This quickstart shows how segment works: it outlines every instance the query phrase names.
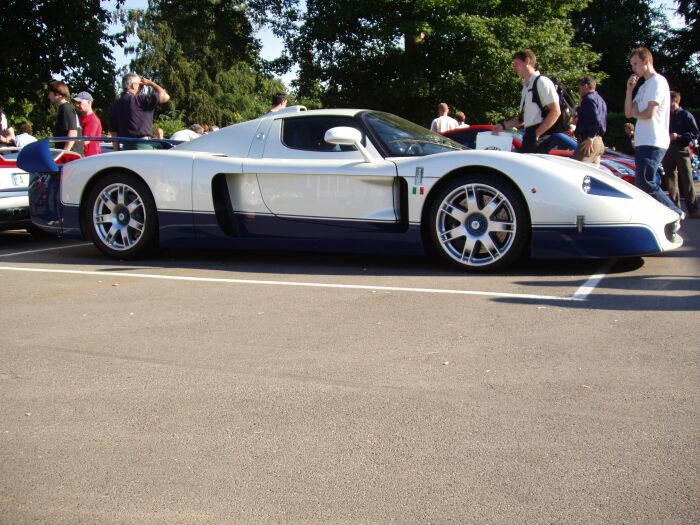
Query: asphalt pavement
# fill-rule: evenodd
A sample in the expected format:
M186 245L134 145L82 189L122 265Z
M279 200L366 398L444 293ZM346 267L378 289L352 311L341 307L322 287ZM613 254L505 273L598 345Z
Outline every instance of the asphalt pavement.
M684 248L662 256L600 261L521 261L508 272L495 275L463 275L426 258L297 253L165 251L158 258L131 263L106 259L91 244L35 238L21 232L0 232L0 276L2 280L0 371L0 524L391 523L700 523L700 220L686 220L683 227Z

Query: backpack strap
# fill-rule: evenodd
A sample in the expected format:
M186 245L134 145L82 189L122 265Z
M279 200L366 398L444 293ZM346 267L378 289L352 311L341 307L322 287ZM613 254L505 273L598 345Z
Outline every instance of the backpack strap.
M542 116L544 119L545 115L544 108L541 102L537 85L541 75L538 75L535 79L531 90L532 92L532 100L539 108Z

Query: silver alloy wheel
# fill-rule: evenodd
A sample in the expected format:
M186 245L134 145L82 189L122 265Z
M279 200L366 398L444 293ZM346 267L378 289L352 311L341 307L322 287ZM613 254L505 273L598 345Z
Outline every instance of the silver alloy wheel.
M92 218L94 229L100 241L110 248L117 251L124 251L128 250L138 243L142 236L147 218L145 208L142 197L130 186L122 183L113 183L102 189L94 203Z
M470 183L456 188L443 199L437 212L435 225L438 240L441 247L447 255L460 264L473 267L491 265L506 255L512 246L516 235L518 226L513 205L501 191L489 185L478 183Z

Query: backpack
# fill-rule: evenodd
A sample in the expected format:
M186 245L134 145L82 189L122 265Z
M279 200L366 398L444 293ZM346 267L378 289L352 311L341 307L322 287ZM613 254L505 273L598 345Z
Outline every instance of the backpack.
M556 78L551 78L557 94L561 113L558 119L554 124L546 133L566 132L568 129L576 112L574 100L564 85L558 82ZM538 75L533 84L533 93L532 97L533 101L540 109L543 119L545 118L549 110L541 104L539 93L537 87L537 83L541 75Z

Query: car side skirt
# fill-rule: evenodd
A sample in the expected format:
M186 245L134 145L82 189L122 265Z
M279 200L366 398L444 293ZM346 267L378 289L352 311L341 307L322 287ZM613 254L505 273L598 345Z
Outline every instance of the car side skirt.
M193 219L196 226L196 242L198 246L213 248L276 249L287 250L321 250L366 253L423 254L420 226L391 222L301 217L282 217L270 214L257 214L235 213L234 226L223 228L215 213L195 213ZM164 224L170 224L177 217L160 212L159 217L161 224L161 245L174 246L163 236Z

